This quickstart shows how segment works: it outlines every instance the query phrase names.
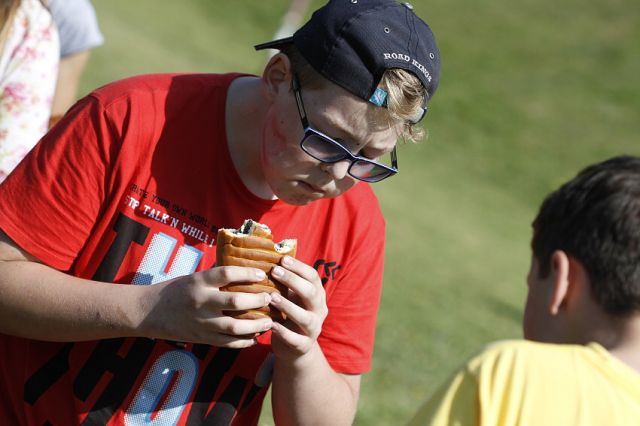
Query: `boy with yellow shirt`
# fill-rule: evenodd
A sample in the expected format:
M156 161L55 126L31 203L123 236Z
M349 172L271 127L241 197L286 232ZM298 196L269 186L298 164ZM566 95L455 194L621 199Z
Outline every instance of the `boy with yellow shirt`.
M412 420L410 425L609 425L640 425L640 157L620 156L588 167L547 197L533 223L532 258L523 324L525 340L494 343L469 361L423 405Z

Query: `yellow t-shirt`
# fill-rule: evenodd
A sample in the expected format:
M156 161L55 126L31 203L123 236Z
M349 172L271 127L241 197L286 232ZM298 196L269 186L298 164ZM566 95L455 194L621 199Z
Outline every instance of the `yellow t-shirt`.
M460 370L423 405L411 422L409 426L436 425L478 425L497 426L504 425L535 426L574 425L587 426L640 425L640 374L609 354L603 347L595 343L584 346L547 344L525 341L505 341L493 344L471 360Z

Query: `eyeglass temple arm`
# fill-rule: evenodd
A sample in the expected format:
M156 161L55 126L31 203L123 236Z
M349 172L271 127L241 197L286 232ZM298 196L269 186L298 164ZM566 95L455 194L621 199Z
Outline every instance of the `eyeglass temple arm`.
M292 78L292 89L296 98L296 103L301 119L302 124L305 129L309 127L306 111L303 104L301 96L301 88L298 77L294 74Z
M398 168L397 155L396 148L395 145L392 151L391 150L391 155L392 167L397 170Z

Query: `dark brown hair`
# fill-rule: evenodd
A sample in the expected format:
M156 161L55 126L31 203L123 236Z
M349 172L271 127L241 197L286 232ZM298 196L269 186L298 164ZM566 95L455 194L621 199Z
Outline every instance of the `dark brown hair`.
M554 250L562 250L582 263L588 273L593 297L606 312L613 315L626 315L640 310L640 158L631 156L619 156L588 167L545 199L533 224L532 251L540 265L540 276L545 277L550 273L550 259Z

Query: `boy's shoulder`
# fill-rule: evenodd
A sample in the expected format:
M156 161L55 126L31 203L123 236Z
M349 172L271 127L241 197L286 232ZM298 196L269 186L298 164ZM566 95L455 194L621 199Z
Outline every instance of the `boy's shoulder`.
M494 342L488 345L479 353L470 359L466 367L472 371L478 371L484 369L505 369L525 371L533 370L558 369L568 368L575 363L577 359L589 359L609 356L601 346L594 343L589 345L543 343L525 340L505 340Z
M184 98L194 96L205 96L212 91L222 89L226 92L227 88L235 78L244 75L239 73L216 74L210 73L158 73L154 74L144 74L128 77L108 83L92 91L89 96L97 99L105 105L124 98L134 100L139 98L160 101L169 96Z

